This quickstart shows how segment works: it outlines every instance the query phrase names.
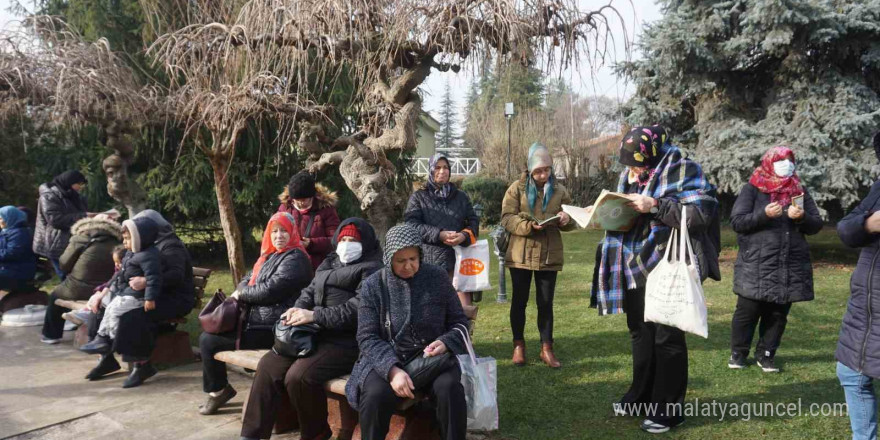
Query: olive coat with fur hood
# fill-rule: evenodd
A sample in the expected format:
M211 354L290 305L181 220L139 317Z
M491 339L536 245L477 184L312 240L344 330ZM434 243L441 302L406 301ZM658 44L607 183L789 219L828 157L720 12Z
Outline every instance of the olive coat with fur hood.
M112 255L114 248L122 243L122 226L114 220L98 218L85 218L75 222L70 231L72 236L67 247L60 258L61 269L67 274L66 279L53 290L54 297L72 300L88 300L96 287L108 281L114 274L114 263Z

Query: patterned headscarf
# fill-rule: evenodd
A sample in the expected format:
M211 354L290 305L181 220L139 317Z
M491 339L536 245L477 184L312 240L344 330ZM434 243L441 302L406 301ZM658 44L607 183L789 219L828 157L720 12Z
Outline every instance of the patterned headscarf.
M529 148L528 163L528 174L526 189L528 203L530 211L533 211L537 200L537 184L532 177L531 173L538 168L547 167L551 167L550 175L547 182L544 185L544 191L542 205L542 212L546 211L548 204L554 193L555 179L554 173L552 168L553 164L552 158L548 149L542 144L536 142Z
M764 193L771 195L771 202L777 202L784 206L790 204L792 196L802 194L804 191L799 178L795 172L790 177L780 177L775 172L773 164L778 161L788 159L795 163L794 153L790 148L783 146L776 146L767 151L762 157L761 161L761 165L757 167L748 182Z
M420 248L422 242L418 231L412 226L408 224L401 224L391 228L386 235L385 241L383 261L385 265L390 267L393 255L400 250L409 247L416 247Z
M634 167L656 168L663 156L663 146L671 141L667 131L664 127L657 125L649 127L635 127L628 133L622 139L619 151L619 162L624 165Z
M442 153L435 153L429 160L428 169L428 188L439 197L444 199L447 198L451 190L451 186L448 180L444 185L439 185L435 182L434 174L436 165L439 160L445 160L450 169L450 178L451 176L451 164L447 156Z
M285 212L278 212L271 217L265 229L262 240L260 256L253 267L251 276L248 285L253 286L256 282L260 271L263 265L273 253L284 253L293 249L297 249L307 256L307 253L301 242L302 240L298 229L295 225L295 220L293 216ZM288 243L281 249L277 249L272 242L271 235L273 228L276 223L286 230L290 236Z

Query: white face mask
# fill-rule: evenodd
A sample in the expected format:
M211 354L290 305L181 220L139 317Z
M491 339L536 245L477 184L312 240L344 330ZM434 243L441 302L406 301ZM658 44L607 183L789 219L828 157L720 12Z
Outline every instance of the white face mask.
M336 252L340 260L344 265L357 260L362 256L362 244L359 242L341 242L337 244Z
M795 170L795 164L786 158L785 160L778 161L773 163L774 171L777 176L782 177L788 177L792 176Z

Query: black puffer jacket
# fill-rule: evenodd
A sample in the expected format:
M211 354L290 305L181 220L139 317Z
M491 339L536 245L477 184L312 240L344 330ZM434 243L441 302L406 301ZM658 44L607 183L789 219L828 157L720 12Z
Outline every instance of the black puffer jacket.
M474 241L479 233L479 219L474 212L472 204L467 194L450 184L451 188L447 198L441 198L426 188L417 191L410 197L405 214L405 221L418 229L422 238L423 262L437 265L449 272L454 271L455 261L455 251L440 239L440 232L445 231L453 231L460 232L467 228L472 232ZM474 242L467 238L460 246L468 246Z
M734 269L734 292L743 297L760 301L784 304L814 299L812 267L808 245L805 236L818 233L823 225L817 206L809 193L805 191L804 203L805 215L800 221L794 221L787 217L787 206L783 216L771 220L765 213L765 208L770 202L770 195L762 192L750 184L746 184L741 191L733 207L730 222L737 235L739 250Z
M880 209L880 180L872 186L867 197L851 212L838 223L837 228L840 237L845 245L855 248L861 248L859 259L850 281L851 295L843 319L836 352L836 359L848 367L865 375L875 378L880 378L880 234L869 234L864 228L865 222L869 216Z
M87 217L87 204L86 199L73 189L63 190L55 185L51 187L43 183L39 188L39 199L37 213L37 221L34 235L33 248L33 253L54 259L60 258L67 246L71 236L70 229L78 220Z
M158 227L158 235L156 239L155 247L159 250L162 260L162 276L163 280L161 298L165 301L174 303L176 316L185 316L195 306L195 291L193 280L192 261L189 253L184 244L174 232L173 226L157 212L153 210L145 210L134 217L135 219L145 217L154 221Z
M134 247L127 253L122 262L122 269L116 273L110 283L110 288L113 295L130 296L148 301L158 301L161 292L162 280L162 265L159 251L154 245L158 232L158 227L152 220L144 218L130 220L135 224L140 239L138 247ZM146 277L146 288L142 290L135 290L130 287L129 282L134 277Z
M252 273L248 273L238 286L239 301L248 305L248 315L245 330L266 330L271 329L284 311L293 306L300 295L302 289L308 285L312 278L311 262L306 254L299 250L294 249L283 253L275 253L266 260L260 270L255 285L248 286Z
M360 301L357 291L363 280L382 267L382 251L373 229L367 221L359 218L350 218L343 221L337 229L332 240L332 246L336 249L339 234L342 228L353 223L360 233L363 253L359 260L346 264L341 263L335 252L330 253L319 267L310 285L302 291L300 298L296 302L295 307L315 311L314 316L315 322L323 328L318 336L320 340L357 349L356 333L357 327L357 313Z

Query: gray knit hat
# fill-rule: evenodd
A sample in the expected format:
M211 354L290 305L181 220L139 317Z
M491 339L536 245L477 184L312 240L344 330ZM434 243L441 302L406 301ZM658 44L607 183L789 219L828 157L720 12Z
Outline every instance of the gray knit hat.
M412 226L408 224L401 224L391 228L386 235L383 260L385 265L390 265L393 255L400 250L409 247L420 247L422 242L418 231Z

